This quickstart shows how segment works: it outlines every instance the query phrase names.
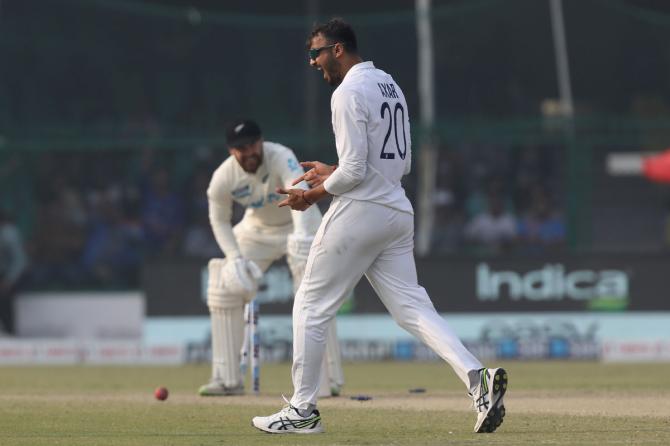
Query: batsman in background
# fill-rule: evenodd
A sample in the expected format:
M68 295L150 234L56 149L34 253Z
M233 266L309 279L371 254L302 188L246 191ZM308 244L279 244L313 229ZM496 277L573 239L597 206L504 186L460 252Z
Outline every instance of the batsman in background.
M225 259L212 259L209 263L209 276L207 298L211 319L212 345L212 376L210 382L198 389L201 396L239 395L244 393L244 380L240 368L240 353L244 337L244 306L254 298L262 275L274 261L286 255L296 291L303 276L310 247L321 221L321 213L316 206L302 212L276 207L281 197L274 191L278 187L289 187L295 177L304 173L293 152L283 145L264 141L259 126L253 120L236 120L226 128L226 141L230 156L214 172L207 192L209 205L209 219L217 242L225 255ZM335 321L327 328L328 345L320 395L338 395L344 381ZM234 201L246 208L243 219L233 228L231 221ZM309 189L303 182L299 187Z

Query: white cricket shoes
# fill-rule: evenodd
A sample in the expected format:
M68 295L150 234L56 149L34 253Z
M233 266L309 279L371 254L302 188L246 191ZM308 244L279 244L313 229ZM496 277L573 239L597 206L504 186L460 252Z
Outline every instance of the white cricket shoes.
M220 381L215 379L199 388L198 393L201 396L230 396L245 395L244 386L241 385L233 387L227 387Z
M330 396L333 397L339 397L341 394L342 389L340 385L334 384L333 383L330 387Z
M302 416L296 408L292 406L287 399L283 397L287 404L282 410L272 415L265 417L254 417L251 424L258 429L270 433L285 434L289 433L302 434L312 434L325 432L324 430L319 411L315 409L308 416Z
M475 411L477 411L477 420L474 428L474 432L479 433L490 433L495 431L501 424L505 415L505 410L503 399L505 393L507 389L508 377L507 372L502 368L495 368L491 369L485 368L479 371L480 378L479 383L471 394Z

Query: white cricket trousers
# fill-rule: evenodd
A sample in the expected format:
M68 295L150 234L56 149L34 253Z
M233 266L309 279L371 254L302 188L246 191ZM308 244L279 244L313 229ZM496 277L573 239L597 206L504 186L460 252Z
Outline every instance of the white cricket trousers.
M327 325L351 291L364 274L383 303L398 324L431 348L453 368L460 379L469 387L468 371L482 368L482 364L465 347L446 322L436 311L425 289L418 285L413 249L414 224L413 215L374 203L336 197L324 217L311 247L303 280L296 294L293 309L293 361L292 374L294 389L291 405L300 409L308 409L310 405L316 405L320 372L324 351Z

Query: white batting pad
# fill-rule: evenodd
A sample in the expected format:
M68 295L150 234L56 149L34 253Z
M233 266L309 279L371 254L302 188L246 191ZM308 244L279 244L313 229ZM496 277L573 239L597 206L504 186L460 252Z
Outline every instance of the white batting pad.
M291 271L293 282L293 287L294 293L297 291L305 271L305 269L311 245L315 237L292 233L287 238L287 262Z
M214 308L210 307L210 313L212 332L212 378L222 382L225 387L235 387L243 384L240 368L240 351L242 346L244 334L244 322L243 305L235 308Z
M292 233L288 235L287 240L287 254L294 257L307 259L314 238L312 235L308 235Z

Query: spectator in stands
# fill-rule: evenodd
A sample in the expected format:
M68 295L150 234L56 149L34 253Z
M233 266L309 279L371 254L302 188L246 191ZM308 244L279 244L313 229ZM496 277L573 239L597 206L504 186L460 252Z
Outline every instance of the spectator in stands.
M16 293L25 274L27 266L27 258L19 231L14 223L7 213L0 209L0 321L3 325L0 328L1 333L14 334L14 311L13 304Z
M444 254L457 252L462 244L463 229L465 220L463 210L465 198L465 188L463 176L463 161L458 151L454 151L447 147L442 147L439 152L436 187L433 199L435 222L432 235L431 250L434 253ZM416 170L411 172L416 175ZM416 196L411 198L416 200Z
M556 250L560 249L564 246L566 235L566 230L564 221L561 215L552 208L551 201L545 189L539 186L532 188L530 210L519 220L518 227L518 231L519 239L523 245L523 251L531 253L544 252L548 250Z
M199 214L187 229L184 239L183 248L183 252L185 256L195 258L206 259L222 257L223 255L213 235L207 214Z
M506 251L512 246L516 239L517 235L516 220L512 213L506 211L503 198L496 190L492 190L488 195L487 204L487 209L477 215L469 221L465 228L465 239L476 246L478 252L485 254L495 254Z
M435 216L435 224L433 230L431 245L431 252L438 254L444 254L455 253L461 248L463 235L463 230L465 219L463 213L456 203L454 196L449 189L437 189L433 201Z
M33 240L32 247L34 262L31 269L31 284L40 287L56 288L61 287L76 287L81 285L84 278L84 274L80 265L80 260L86 237L86 228L88 216L79 191L70 185L68 180L63 177L55 177L44 190L45 194L37 210L37 223Z
M142 204L142 221L147 249L153 254L177 254L179 240L184 222L184 212L181 198L170 188L170 179L168 170L162 166L150 172L150 182L144 193Z
M204 259L214 258L224 256L215 239L209 220L209 206L207 198L207 191L212 171L214 171L204 164L197 167L191 182L189 202L190 208L189 218L190 222L185 232L182 249L184 256Z
M534 190L539 186L546 188L550 186L556 179L555 166L556 164L550 155L558 151L551 147L530 145L528 146L516 146L511 149L512 159L512 169L510 177L514 178L513 187L513 195L515 207L517 212L526 211L531 207L532 203Z
M133 218L122 201L123 195L114 192L112 187L103 193L90 195L91 205L91 223L82 260L83 267L93 285L113 288L118 287L127 287L136 282L139 278L137 273L141 258L142 229L140 222Z
M489 210L489 199L492 194L501 199L504 209L513 208L510 196L506 193L507 187L503 176L496 175L490 175L477 181L478 184L474 184L472 189L468 193L465 205L467 215L471 218L486 212Z

